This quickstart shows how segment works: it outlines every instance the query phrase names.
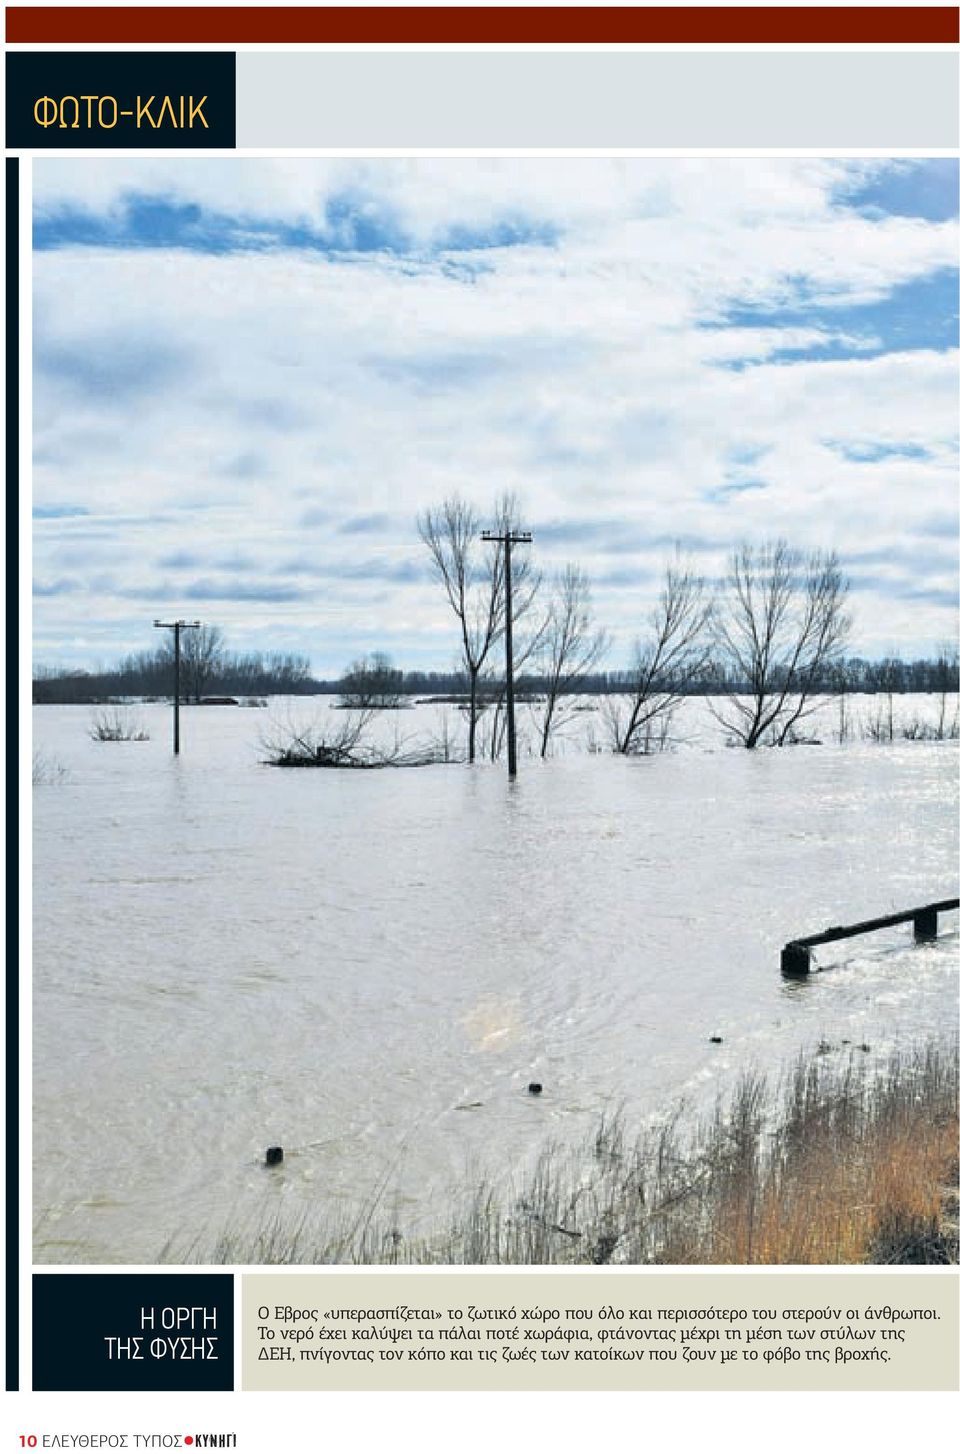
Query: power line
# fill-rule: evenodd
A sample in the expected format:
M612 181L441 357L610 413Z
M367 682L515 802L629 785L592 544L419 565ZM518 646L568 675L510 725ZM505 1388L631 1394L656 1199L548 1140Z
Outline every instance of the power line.
M171 629L174 633L174 704L173 749L175 756L180 754L180 732L179 723L181 652L180 636L183 630L198 629L202 624L198 621L189 622L179 619L171 622L153 621L154 628Z
M502 533L484 531L481 538L485 541L502 543L504 547L505 596L506 709L507 723L508 771L509 777L516 777L517 771L513 663L513 621L511 547L515 544L528 544L532 542L532 534L528 531L512 531L508 529Z

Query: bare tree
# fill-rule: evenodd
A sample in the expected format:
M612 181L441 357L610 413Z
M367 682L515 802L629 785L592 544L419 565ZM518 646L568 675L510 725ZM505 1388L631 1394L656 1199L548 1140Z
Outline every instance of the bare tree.
M746 542L735 548L729 563L723 607L715 616L715 646L729 685L725 704L714 713L737 742L750 750L765 742L783 746L798 722L817 708L810 695L839 657L849 634L850 618L846 608L849 589L835 553L816 551L803 555L781 539L755 547Z
M656 606L650 614L648 634L637 643L624 697L607 697L603 709L610 742L616 752L626 755L647 751L654 740L661 748L665 743L670 719L684 696L700 680L709 660L710 650L707 632L712 610L703 577L697 574L689 563L679 559L667 569Z
M545 680L545 701L542 718L538 722L540 757L547 755L551 734L562 730L571 718L569 704L583 678L596 667L608 649L609 637L605 631L595 627L589 579L581 567L568 563L555 580L541 633L540 648L541 669Z
M493 649L503 634L505 606L503 545L498 542L482 542L479 516L473 507L455 495L418 516L418 530L459 625L461 660L469 690L468 761L475 762L477 746L477 722L482 706L479 688ZM513 559L513 595L514 619L520 619L531 607L540 581L526 551ZM521 528L517 500L510 494L501 496L495 508L494 526L498 534Z
M357 710L395 710L403 705L402 684L402 672L395 667L388 653L378 651L355 660L341 678L340 685L341 706Z
M205 624L196 629L184 632L181 638L181 679L184 685L185 696L199 703L208 683L219 675L224 661L224 633L218 626ZM172 659L172 646L164 645L163 652Z
M870 731L870 735L874 740L893 742L896 734L895 725L894 696L898 689L902 690L903 668L899 654L896 653L883 659L878 665L875 671L875 680L878 690Z
M955 642L946 642L939 645L934 672L938 697L938 713L935 731L936 740L960 736L960 704L956 699L960 684L958 677L960 670L960 652ZM952 718L948 715L950 696L954 698Z
M430 738L430 746L437 761L445 763L462 762L464 757L457 730L451 723L451 716L444 705L440 712L438 726Z
M846 743L850 730L850 714L848 702L849 680L849 669L846 660L839 656L834 664L825 670L825 683L836 699L837 705L837 718L836 739L839 744Z

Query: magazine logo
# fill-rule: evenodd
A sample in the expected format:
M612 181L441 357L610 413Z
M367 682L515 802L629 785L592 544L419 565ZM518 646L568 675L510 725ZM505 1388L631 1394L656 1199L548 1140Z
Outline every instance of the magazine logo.
M145 125L159 131L165 124L175 129L192 129L195 125L210 130L203 108L208 99L206 94L196 101L193 95L173 97L166 93L161 99L152 94L145 99L138 95L132 107L122 109L115 96L66 96L58 99L45 94L35 102L33 112L36 123L42 128L57 126L62 129L98 128L111 131L123 119L131 118L138 129Z
M34 151L47 148L235 148L236 138L236 56L231 52L48 53L8 52L6 56L6 141L8 148Z

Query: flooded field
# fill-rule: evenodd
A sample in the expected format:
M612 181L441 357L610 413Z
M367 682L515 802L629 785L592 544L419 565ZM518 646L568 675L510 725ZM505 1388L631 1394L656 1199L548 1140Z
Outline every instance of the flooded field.
M680 1097L706 1102L744 1066L776 1068L798 1047L849 1040L869 1053L952 1029L956 1019L956 915L937 945L914 948L908 926L830 946L818 958L829 971L800 984L781 980L778 950L789 937L956 894L956 743L834 741L829 719L816 725L822 744L751 753L726 749L702 702L685 709L689 740L675 752L628 760L586 750L603 744L598 714L585 711L565 751L546 763L523 755L515 785L501 766L450 764L379 772L285 771L264 766L261 739L290 711L304 721L324 707L305 703L183 710L183 755L171 757L169 707L137 708L149 741L94 743L88 707L35 707L33 736L46 768L34 793L34 1219L38 1262L153 1262L168 1241L211 1240L222 1226L306 1211L347 1217L384 1185L408 1228L428 1228L454 1187L514 1170L551 1140L578 1142L605 1113L622 1107L629 1124ZM380 719L378 732L436 735L456 709L426 706ZM932 712L934 699L898 699L898 711ZM285 1147L283 1168L263 1169L265 1147Z

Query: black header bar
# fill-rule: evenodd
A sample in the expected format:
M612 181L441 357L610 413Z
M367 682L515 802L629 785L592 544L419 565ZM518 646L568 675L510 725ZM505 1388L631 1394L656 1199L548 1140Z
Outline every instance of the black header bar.
M159 149L234 149L236 144L236 56L231 52L6 52L6 146L11 149L128 148Z

